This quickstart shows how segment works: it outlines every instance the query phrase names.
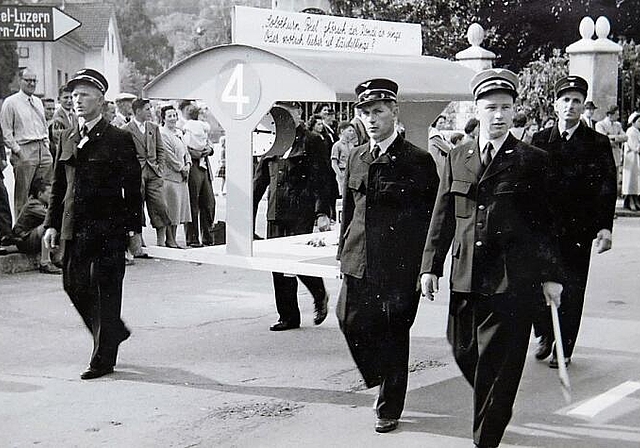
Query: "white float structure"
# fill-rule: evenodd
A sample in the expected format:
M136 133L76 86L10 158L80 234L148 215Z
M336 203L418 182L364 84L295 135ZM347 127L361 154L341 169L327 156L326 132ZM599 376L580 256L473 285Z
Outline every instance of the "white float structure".
M451 101L472 99L469 83L474 71L457 63L429 56L377 54L353 52L286 48L275 46L260 47L236 43L207 49L193 55L171 67L146 86L143 92L144 97L159 99L196 99L204 101L225 130L227 142L226 165L227 187L226 245L179 251L161 247L148 247L149 253L156 257L253 269L330 277L339 276L335 253L336 231L315 235L326 238L327 246L315 247L306 245L310 235L258 241L253 241L252 155L251 134L258 123L277 101L324 102L355 101L354 87L362 80L381 77L392 79L399 84L400 121L405 125L407 139L420 147L426 147L428 125Z

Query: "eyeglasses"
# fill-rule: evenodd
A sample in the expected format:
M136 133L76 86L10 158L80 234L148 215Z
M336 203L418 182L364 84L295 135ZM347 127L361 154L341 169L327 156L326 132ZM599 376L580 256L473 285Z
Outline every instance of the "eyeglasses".
M37 83L37 79L31 79L23 78L21 79L27 83L31 83L33 84Z

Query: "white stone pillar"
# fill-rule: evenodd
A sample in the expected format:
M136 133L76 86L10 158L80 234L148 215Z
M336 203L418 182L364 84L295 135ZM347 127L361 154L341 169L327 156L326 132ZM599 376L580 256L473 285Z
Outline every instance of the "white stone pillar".
M485 32L481 25L477 23L472 23L467 32L467 37L470 47L456 54L455 58L460 64L477 72L487 69L492 68L496 55L492 52L481 47L483 41L485 36ZM453 127L458 130L462 130L469 119L475 117L476 112L474 101L459 101L452 104L455 111L455 115L452 121Z
M569 73L583 77L589 84L588 100L593 101L598 108L594 114L594 119L599 120L603 118L608 107L617 104L618 80L618 59L623 47L607 38L610 31L610 23L606 17L602 16L594 23L590 17L584 17L581 22L579 28L581 39L567 47L566 51L569 56ZM593 39L594 31L597 39Z
M493 62L496 57L495 53L485 49L480 46L485 36L484 28L477 23L472 23L469 27L467 35L468 42L472 45L470 47L456 54L455 58L463 65L477 72L487 69L492 68Z

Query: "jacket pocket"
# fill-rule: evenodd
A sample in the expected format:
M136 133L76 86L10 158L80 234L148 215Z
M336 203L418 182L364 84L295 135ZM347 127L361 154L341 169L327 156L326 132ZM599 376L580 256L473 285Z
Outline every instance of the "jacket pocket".
M362 192L366 192L366 186L364 180L364 178L360 176L356 176L354 177L350 177L348 181L348 188L353 190Z
M468 197L473 183L467 181L453 180L451 186L451 193L454 194L455 200L455 213L457 217L464 218L468 218L472 215L474 207L473 201Z

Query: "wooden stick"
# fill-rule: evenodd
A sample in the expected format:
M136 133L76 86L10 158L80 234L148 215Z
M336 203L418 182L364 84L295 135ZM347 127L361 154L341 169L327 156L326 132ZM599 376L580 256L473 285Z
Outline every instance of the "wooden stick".
M552 302L550 306L552 315L553 328L555 340L556 357L558 362L558 371L559 377L562 387L562 393L568 405L571 401L571 389L570 382L566 366L559 320L558 311L555 302Z

